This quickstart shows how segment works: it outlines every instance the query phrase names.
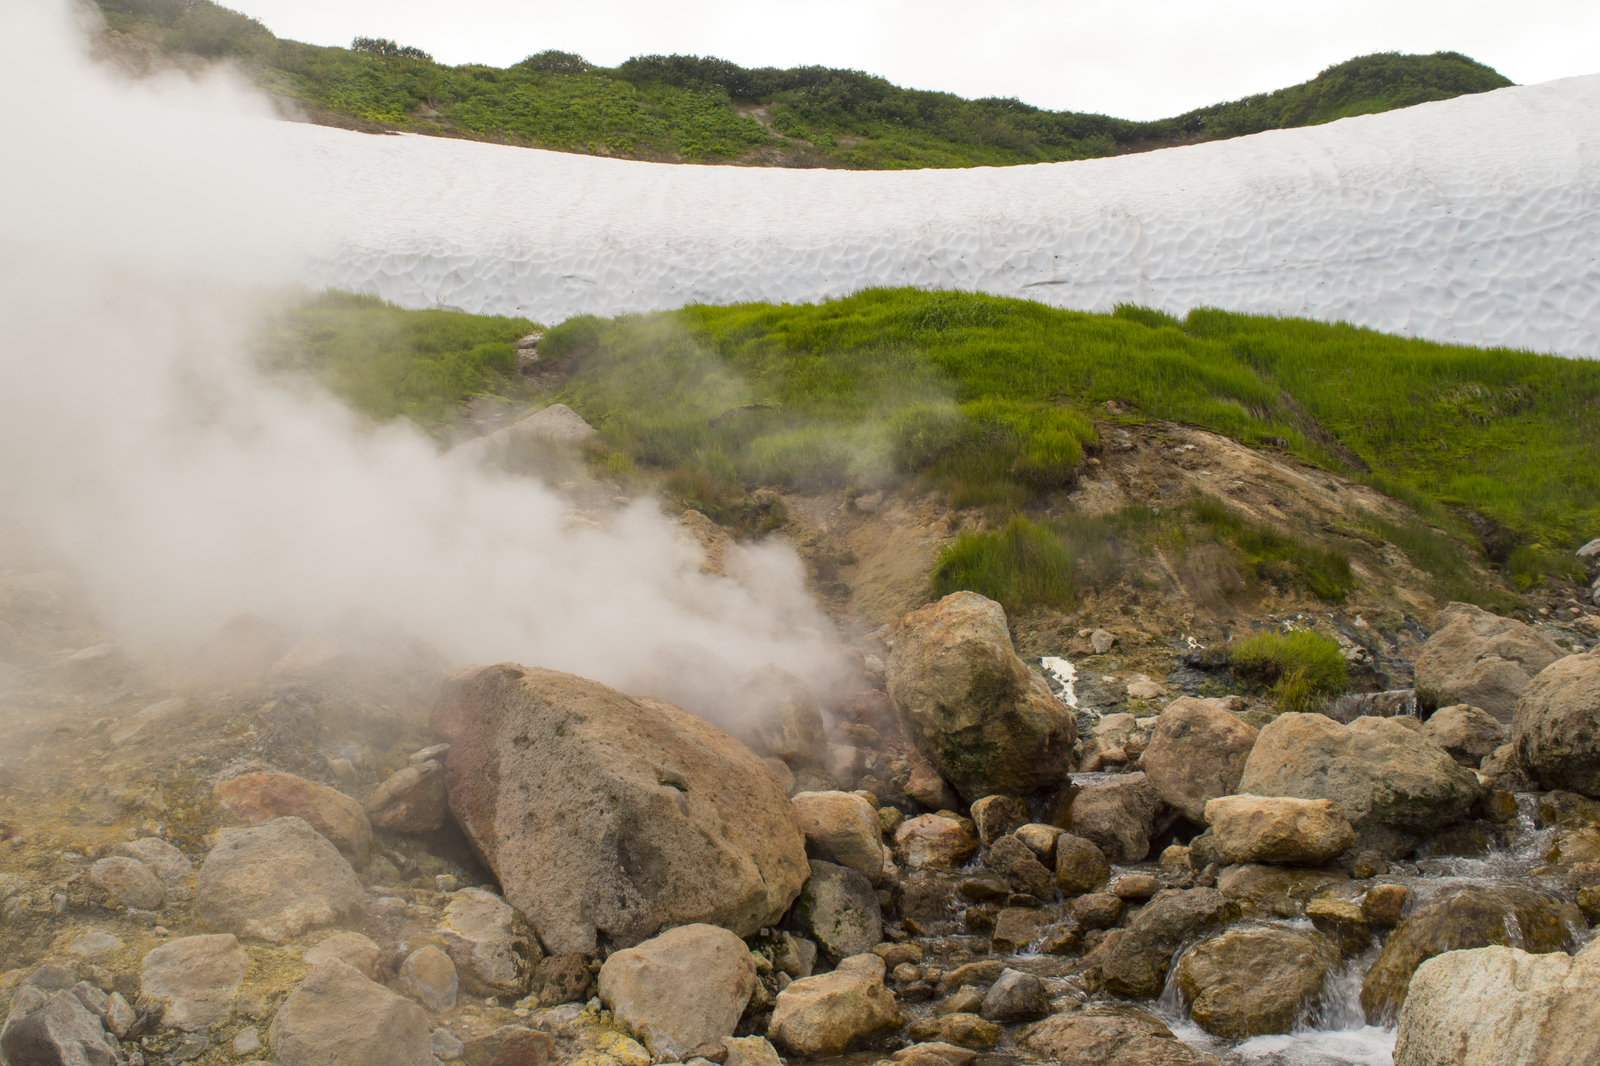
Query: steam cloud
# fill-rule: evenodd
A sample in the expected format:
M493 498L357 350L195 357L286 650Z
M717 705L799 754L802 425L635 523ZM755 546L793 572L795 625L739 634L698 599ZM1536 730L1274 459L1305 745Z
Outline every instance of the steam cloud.
M672 522L651 503L633 503L608 530L564 529L564 502L533 481L486 474L446 456L411 428L364 426L332 399L267 379L254 369L245 347L260 290L288 279L299 257L314 254L320 220L273 149L278 140L266 103L227 75L125 84L85 57L79 14L62 3L4 5L0 34L18 45L0 71L5 98L28 103L12 116L7 165L0 169L0 520L40 538L63 556L128 642L199 641L244 612L311 632L355 610L405 628L458 662L515 659L618 683L656 646L692 641L743 667L770 661L802 671L822 660L829 625L804 590L799 560L781 544L756 547L740 583L705 576Z

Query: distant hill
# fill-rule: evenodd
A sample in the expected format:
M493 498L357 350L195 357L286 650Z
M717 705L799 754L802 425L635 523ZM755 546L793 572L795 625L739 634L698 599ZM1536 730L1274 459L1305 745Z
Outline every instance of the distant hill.
M864 72L821 67L747 69L717 57L637 56L612 69L594 66L576 54L545 50L505 69L480 65L442 66L421 49L382 39L356 38L351 48L321 47L276 38L259 20L204 0L100 0L113 43L171 57L236 58L260 85L302 118L347 128L397 130L591 154L661 161L882 169L1003 165L1101 157L1321 123L1499 88L1513 84L1489 67L1452 51L1423 55L1378 53L1331 66L1308 82L1146 123L1095 114L1045 111L1010 98L969 100L947 93L903 88Z

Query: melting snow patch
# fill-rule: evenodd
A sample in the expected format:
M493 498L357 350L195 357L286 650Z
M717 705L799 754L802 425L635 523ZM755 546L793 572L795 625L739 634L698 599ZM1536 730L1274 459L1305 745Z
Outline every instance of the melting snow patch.
M1075 691L1076 672L1074 666L1068 659L1060 657L1041 657L1041 663L1046 672L1058 682L1060 690L1057 696L1069 707L1078 708L1078 701Z

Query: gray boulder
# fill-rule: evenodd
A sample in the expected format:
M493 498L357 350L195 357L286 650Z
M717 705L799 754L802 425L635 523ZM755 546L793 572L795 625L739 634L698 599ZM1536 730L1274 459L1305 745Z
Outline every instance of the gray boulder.
M904 617L887 665L888 692L906 734L939 772L970 802L991 794L1024 795L1067 778L1076 736L1074 717L1052 693L1046 681L1016 656L1001 605L971 592L957 592Z
M60 991L48 996L33 988L24 988L14 999L10 1015L0 1037L0 1060L12 1066L117 1066L126 1061L115 1040L106 1031L99 1016L72 991Z
M611 954L599 974L599 996L614 1012L618 1022L648 1047L657 1061L688 1061L698 1046L717 1043L731 1036L757 984L757 971L746 944L727 929L701 924L678 927L636 946Z
M1336 801L1359 834L1382 826L1417 835L1430 834L1466 816L1480 791L1476 776L1414 730L1393 719L1363 717L1343 726L1320 714L1283 713L1263 729L1247 761L1238 791L1258 796L1282 796Z
M346 920L359 912L365 900L363 889L348 861L333 844L298 817L279 817L253 828L224 830L203 864L196 883L196 910L211 926L280 943L313 928Z
M794 906L793 919L800 932L815 942L822 953L832 961L868 952L882 940L882 919L879 904L870 882L857 871L830 863L813 860L809 863L810 875Z
M465 669L447 679L431 721L438 738L452 744L446 771L451 809L468 837L498 875L509 903L529 919L545 947L553 953L595 953L600 936L621 947L639 943L667 926L705 922L747 935L780 919L808 876L803 839L791 802L763 763L737 740L692 714L653 699L634 698L573 674L503 664Z
M1467 704L1481 708L1502 722L1509 722L1518 699L1533 677L1567 652L1528 624L1495 615L1468 604L1452 602L1438 612L1436 631L1423 647L1415 663L1416 688L1433 692L1441 704Z
M1547 789L1567 789L1600 799L1600 650L1585 654L1569 656L1549 666L1534 678L1517 704L1512 723L1512 742L1522 765Z
M1143 768L1157 796L1195 824L1203 824L1206 801L1237 792L1246 761L1258 735L1258 730L1227 712L1228 700L1179 697L1161 713L1143 756Z
M421 1006L373 982L343 962L333 960L319 964L285 1000L271 1025L270 1040L277 1062L283 1066L430 1066L434 1063L427 1017Z

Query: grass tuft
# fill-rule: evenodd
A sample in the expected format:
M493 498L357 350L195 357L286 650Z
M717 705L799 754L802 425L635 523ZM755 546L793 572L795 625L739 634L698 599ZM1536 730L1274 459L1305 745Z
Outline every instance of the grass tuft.
M1307 709L1310 700L1339 694L1349 687L1344 658L1336 641L1311 631L1273 632L1260 633L1231 645L1229 650L1232 667L1235 673L1267 685L1278 700L1280 709Z

